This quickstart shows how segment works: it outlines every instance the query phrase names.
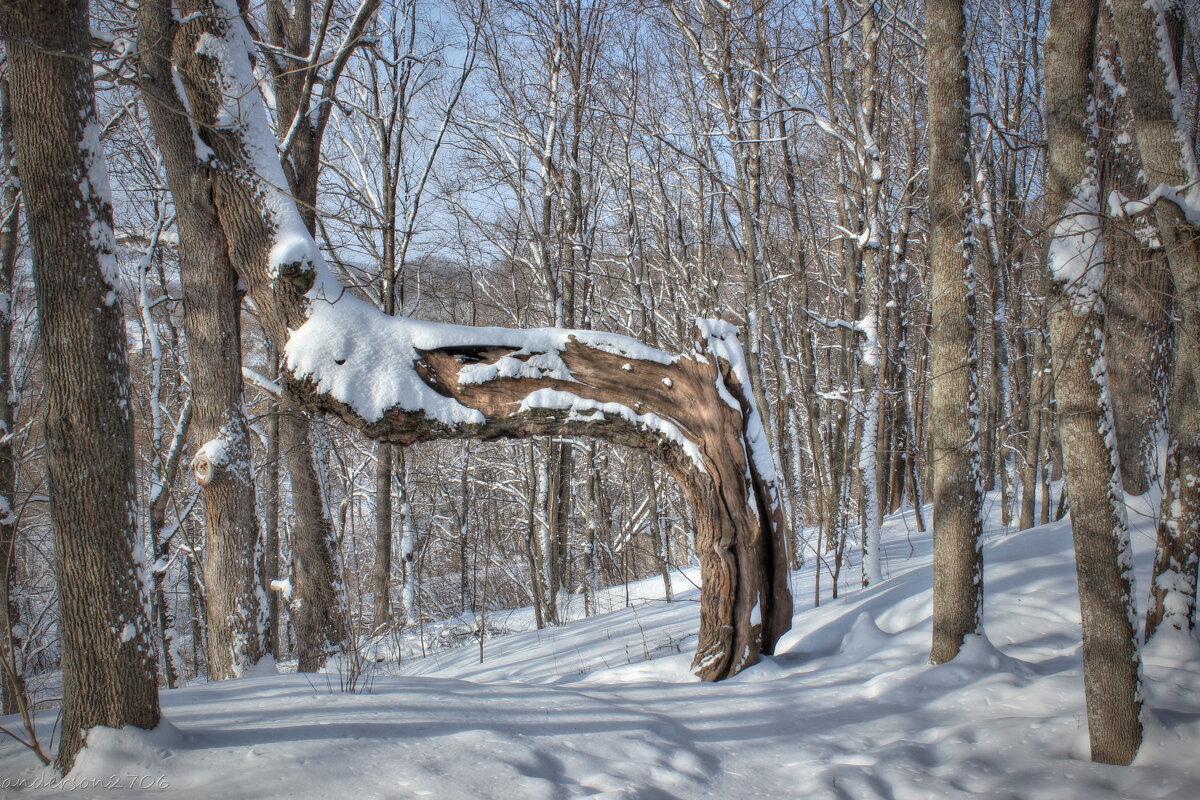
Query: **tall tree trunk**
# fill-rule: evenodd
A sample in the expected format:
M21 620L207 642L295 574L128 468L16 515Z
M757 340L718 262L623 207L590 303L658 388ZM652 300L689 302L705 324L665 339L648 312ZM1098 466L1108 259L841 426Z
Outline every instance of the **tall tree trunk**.
M4 215L0 230L0 434L4 437L0 444L0 658L8 668L0 667L1 692L0 713L7 715L19 713L24 696L24 686L21 663L19 657L23 643L19 627L19 607L13 594L15 574L16 539L18 535L16 509L16 466L13 436L16 418L18 393L12 381L11 344L15 290L13 279L19 244L20 200L12 150L12 120L9 111L9 90L7 78L0 78L0 163L4 170L4 185L0 213Z
M1105 300L1105 334L1109 349L1109 378L1124 490L1130 495L1142 495L1150 489L1152 477L1157 477L1156 440L1165 425L1171 350L1171 277L1166 255L1161 249L1147 249L1138 238L1154 228L1148 224L1131 225L1128 219L1102 219L1103 245L1106 262L1116 268L1106 271ZM1117 51L1111 4L1103 3L1099 13L1096 47L1097 69L1111 78L1095 83L1102 199L1114 192L1139 198L1151 192L1132 142L1133 124L1123 66Z
M218 221L207 170L201 162L186 106L176 91L169 51L177 26L167 0L152 0L139 7L142 86L176 208L185 330L188 346L188 372L193 391L194 417L190 432L197 451L191 466L205 505L204 579L206 592L207 664L210 680L239 677L266 653L265 598L248 425L245 410L241 354L241 289L229 257L229 247Z
M1027 410L1028 419L1021 484L1021 501L1018 528L1023 530L1033 527L1036 504L1036 497L1039 486L1038 475L1044 434L1042 428L1044 397L1048 387L1045 378L1046 351L1043 332L1040 325L1031 331L1032 347Z
M40 1L0 5L0 33L5 38L10 79L13 138L30 231L38 312L45 361L46 457L60 607L59 633L62 651L62 724L57 766L64 773L70 769L89 729L97 726L154 728L160 719L156 667L136 515L134 452L125 331L118 301L111 202L93 95L87 3L80 0Z
M153 571L153 606L160 644L159 651L164 679L168 688L176 688L178 681L178 665L175 659L176 635L173 612L166 594L167 565L170 560L170 540L175 534L165 535L167 502L170 496L170 488L177 477L191 420L193 404L190 398L185 401L162 472L158 477L160 484L152 488L148 518L149 526L148 537L152 545ZM176 534L182 523L181 519L175 529Z
M219 251L193 249L187 241L188 227L182 221L182 205L177 201L181 238L181 271L185 311L184 326L189 345L189 366L195 409L192 433L198 449L191 465L205 504L204 582L206 591L207 665L211 681L239 677L263 657L265 649L265 598L262 586L262 568L248 427L244 409L240 346L240 300L235 273Z
M968 245L971 177L968 158L970 92L964 33L964 9L961 0L930 0L926 6L928 52L930 231L929 249L932 304L930 441L933 465L933 494L934 568L932 663L943 663L956 657L966 637L981 630L983 575L981 544L981 472L979 450L979 401L975 315L975 273Z
M526 446L526 473L528 477L528 490L526 494L526 528L525 551L534 611L536 628L540 630L547 624L547 615L545 611L544 548L541 537L542 525L538 513L540 493L538 476L539 472L535 455L537 443L531 439Z
M393 514L391 485L393 478L393 465L392 446L384 441L376 445L376 458L375 559L372 581L374 606L373 611L373 627L376 632L386 630L391 620L390 584L392 564L392 542L393 538L392 521Z
M1200 567L1200 340L1195 333L1200 330L1200 227L1188 219L1174 193L1184 192L1194 208L1200 195L1200 170L1183 115L1180 93L1181 35L1184 23L1184 4L1170 1L1144 5L1133 0L1113 0L1113 16L1134 119L1134 133L1147 185L1161 195L1152 208L1172 275L1178 322L1168 401L1168 457L1146 634L1148 640L1165 621L1175 628L1191 631L1196 615L1197 572Z
M1094 108L1091 74L1098 0L1053 0L1045 48L1048 161L1045 226L1052 232L1047 257L1047 297L1058 426L1066 485L1070 501L1083 630L1085 696L1093 761L1130 764L1142 740L1140 667L1131 574L1132 554L1126 523L1106 367L1102 292L1103 276L1099 213L1099 177L1095 161Z
M264 508L264 537L262 574L267 598L267 611L265 649L277 660L281 658L282 646L280 631L280 598L278 592L271 590L270 583L278 578L280 565L280 426L279 422L281 409L279 401L271 400L266 423L266 462L263 469L264 483L262 503ZM268 341L267 354L268 378L274 381L279 378L279 355L276 343Z
M653 545L660 569L660 573L664 587L664 597L667 602L673 601L670 568L668 533L662 524L659 503L659 495L656 478L654 472L652 460L647 456L642 459L643 474L647 484L650 521L650 529Z
M333 104L332 94L351 48L346 48L330 61L312 53L314 5L309 1L289 4L270 2L267 8L267 34L280 53L265 53L265 61L272 74L281 136L284 140L283 177L291 192L299 218L310 236L316 235L316 203L324 132ZM347 610L340 608L341 582L336 570L336 541L314 468L314 456L310 439L311 423L299 408L291 407L282 427L296 520L293 549L297 564L296 589L301 604L296 626L302 671L316 671L324 662L325 654L341 646L348 632L343 616ZM360 2L343 41L354 43L379 6L379 0ZM235 18L239 7L231 0L193 0L181 4L189 7ZM319 42L325 36L324 30L316 36Z
M403 593L404 623L409 626L416 626L420 620L419 605L417 597L419 578L418 571L415 523L409 497L407 464L405 450L400 447L398 458L400 489L399 493L401 534L400 545L400 558L402 563L404 584Z
M341 583L336 564L334 531L323 505L318 477L312 457L311 426L306 414L290 408L281 415L280 427L281 438L290 477L293 503L296 511L293 538L293 555L295 575L295 608L293 614L298 650L298 671L315 673L325 664L327 656L336 650L345 639L346 633L340 598Z
M598 534L601 498L599 489L601 481L597 450L595 442L588 442L587 475L584 482L584 495L583 500L585 519L584 563L582 580L585 610L585 618L597 613L596 598L599 587L599 563Z

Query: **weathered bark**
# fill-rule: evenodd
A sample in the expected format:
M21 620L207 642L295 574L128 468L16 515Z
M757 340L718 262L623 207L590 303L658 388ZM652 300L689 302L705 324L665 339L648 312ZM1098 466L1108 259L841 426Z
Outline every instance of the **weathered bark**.
M970 169L967 154L969 131L969 85L964 33L964 10L961 0L930 0L926 7L928 53L930 237L929 251L932 301L930 442L933 466L933 521L934 545L933 634L930 661L936 664L954 659L967 636L979 632L981 624L983 577L981 545L981 473L979 451L979 409L975 315L975 276L967 241L969 226Z
M137 527L132 421L124 324L118 307L111 204L93 97L87 3L80 0L36 1L0 5L0 32L4 36L10 78L13 137L29 224L40 331L45 357L46 456L59 596L63 679L62 724L57 766L63 773L70 769L89 729L97 726L154 728L159 722L157 675Z
M1048 158L1046 225L1051 232L1047 263L1047 300L1052 342L1052 365L1066 488L1069 495L1083 630L1085 696L1093 761L1130 764L1142 740L1140 671L1131 574L1132 555L1125 518L1118 455L1113 447L1114 426L1107 386L1103 308L1100 295L1103 272L1098 213L1099 178L1094 160L1092 66L1098 0L1053 0L1045 47L1046 103Z
M1170 277L1162 252L1131 252L1132 244L1126 239L1126 249L1117 260L1109 261L1115 268L1106 276L1105 303L1105 338L1110 345L1109 373L1115 425L1124 488L1130 495L1141 495L1149 490L1155 455L1154 439L1165 411L1163 399L1170 336ZM1117 237L1111 234L1106 237L1106 245Z
M197 452L192 466L205 506L204 578L207 598L207 663L210 680L238 677L266 653L259 539L241 366L241 295L211 195L207 169L200 161L184 104L178 96L171 70L170 49L177 27L168 1L142 3L139 12L141 83L175 205L184 311L183 323L188 345L188 372L193 391L194 419L190 432Z
M1105 217L1102 221L1104 255L1108 266L1105 276L1105 335L1109 348L1109 381L1124 490L1131 495L1142 495L1150 489L1152 477L1156 477L1155 440L1165 422L1171 349L1171 277L1166 255L1161 249L1148 249L1138 240L1153 227L1121 218ZM1109 4L1102 4L1097 23L1096 50L1097 69L1112 78L1095 83L1098 145L1101 174L1101 199L1116 191L1125 196L1140 197L1149 193L1140 162L1130 138L1133 129L1131 112Z
M1147 639L1168 618L1172 627L1188 630L1195 624L1197 581L1200 565L1200 342L1195 333L1200 330L1200 228L1188 220L1181 205L1171 198L1174 192L1188 192L1193 203L1200 194L1200 175L1190 137L1176 111L1181 55L1180 36L1184 22L1183 3L1144 4L1130 0L1113 0L1113 17L1133 115L1135 139L1147 186L1166 190L1152 208L1174 283L1173 300L1178 321L1168 403L1168 459L1150 606L1147 616Z
M424 381L485 416L482 423L452 428L420 414L393 409L376 422L367 422L349 406L316 389L310 381L287 378L290 389L310 408L334 412L370 436L402 444L441 438L497 439L536 436L594 436L652 452L673 475L694 509L703 580L700 641L694 665L698 675L708 681L731 675L756 662L760 653L770 653L778 637L790 627L791 598L787 586L785 523L777 501L777 488L746 442L747 426L758 422L750 397L725 360L706 347L697 352L705 358L683 356L673 364L643 361L571 341L560 355L575 380L504 378L479 384L459 384L458 375L465 364L493 364L515 349L487 345L450 347L421 352L415 366ZM672 421L698 449L698 464L676 440L611 413L586 415L567 408L522 408L521 400L541 389L571 392L585 403L614 404ZM719 398L721 387L740 403L736 410Z
M295 512L295 527L293 532L294 592L292 616L296 632L299 672L317 672L324 665L327 657L339 647L345 638L345 622L339 598L341 583L336 564L334 531L323 505L318 477L312 457L311 426L307 416L293 407L282 414L280 423L281 443L287 463Z

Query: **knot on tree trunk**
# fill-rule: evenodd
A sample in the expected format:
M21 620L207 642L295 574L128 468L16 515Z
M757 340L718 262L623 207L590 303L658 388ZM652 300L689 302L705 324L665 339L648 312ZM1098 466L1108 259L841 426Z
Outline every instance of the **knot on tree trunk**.
M230 464L233 444L228 438L220 437L210 440L200 447L192 461L191 466L197 484L202 487L209 487Z

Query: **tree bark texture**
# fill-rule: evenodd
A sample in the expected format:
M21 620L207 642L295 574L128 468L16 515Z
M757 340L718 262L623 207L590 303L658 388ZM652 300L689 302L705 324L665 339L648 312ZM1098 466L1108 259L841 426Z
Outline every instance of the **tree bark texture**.
M333 526L324 508L311 445L311 425L307 417L296 408L289 408L282 415L280 421L281 446L284 451L290 477L293 504L296 510L293 537L293 558L295 583L292 614L296 632L299 672L317 672L325 663L326 659L345 639L345 610L340 601L340 578L337 567Z
M983 587L981 496L982 484L979 450L979 399L975 313L975 276L968 244L971 176L968 158L969 120L969 84L964 32L964 10L961 0L930 0L926 7L928 53L930 237L929 251L932 301L932 327L929 356L931 368L930 444L933 458L933 513L934 563L932 664L953 660L967 636L980 631Z
M158 686L146 587L146 566L137 528L132 422L124 324L118 304L111 204L93 97L87 3L81 0L31 1L0 5L0 27L8 56L13 134L30 231L39 322L45 358L46 456L59 596L63 678L62 727L57 767L68 772L88 730L96 726L154 728L159 720Z
M1047 301L1052 343L1051 358L1066 489L1069 494L1083 630L1085 696L1093 761L1128 765L1135 755L1142 740L1140 666L1132 591L1132 557L1123 504L1123 496L1105 359L1103 302L1100 296L1103 266L1100 249L1092 85L1093 48L1098 0L1053 0L1045 49L1048 166L1046 224L1052 235L1048 254Z
M792 602L787 580L786 528L774 479L747 441L757 420L751 395L725 359L717 355L707 343L671 364L634 359L571 341L561 355L574 380L504 378L484 383L459 383L459 371L467 364L492 364L514 349L483 344L422 351L415 367L422 379L467 407L483 412L484 423L451 428L421 414L392 409L376 422L367 422L347 405L318 390L311 382L284 375L289 389L310 409L335 413L371 437L402 444L446 438L504 439L537 436L592 436L651 452L673 476L693 508L703 578L700 640L693 668L706 681L727 677L756 662L761 653L771 653L779 636L790 628ZM674 422L698 450L698 461L678 442L614 414L583 414L570 408L523 408L521 400L542 389L568 391L590 405L631 408L639 415L654 414ZM737 409L721 398L722 392L737 400Z
M171 45L177 29L168 0L154 0L139 7L139 23L142 87L176 208L185 333L188 344L188 370L195 408L191 434L197 452L191 466L205 505L204 574L208 631L206 639L208 672L212 681L239 677L265 654L265 598L261 577L262 560L245 407L241 355L241 294L212 198L208 170L200 161L186 107L176 92L170 59Z
M1148 6L1129 0L1113 0L1113 19L1133 112L1135 140L1148 187L1167 190L1152 209L1173 279L1173 301L1178 321L1168 399L1168 458L1146 630L1148 639L1165 620L1173 627L1190 631L1195 623L1200 544L1200 337L1200 228L1187 218L1182 207L1170 197L1173 192L1188 192L1194 205L1200 194L1200 170L1183 124L1178 93L1184 4L1171 1Z

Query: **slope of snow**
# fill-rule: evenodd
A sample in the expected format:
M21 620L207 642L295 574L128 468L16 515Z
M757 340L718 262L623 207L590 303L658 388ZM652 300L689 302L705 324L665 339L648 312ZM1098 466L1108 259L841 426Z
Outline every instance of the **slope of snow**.
M1033 800L1193 799L1200 795L1200 648L1194 638L1159 639L1145 652L1149 703L1148 740L1133 768L1088 763L1077 606L1069 527L1061 522L1017 534L991 528L986 549L986 637L971 640L959 660L933 668L926 663L930 634L930 537L911 530L911 516L890 518L883 531L886 581L811 609L812 569L798 571L795 628L781 640L778 655L721 684L697 683L688 670L698 607L696 592L681 573L675 583L678 602L646 601L551 630L523 632L486 640L481 664L478 643L385 667L394 674L375 676L363 694L339 693L337 675L270 675L164 692L165 726L155 732L96 730L72 775L69 788L12 790L49 774L12 742L0 744L0 794L7 796L108 796L90 781L113 782L126 795L134 783L176 798L430 797L435 798L825 798L911 800L968 797ZM1131 513L1143 587L1153 543L1149 525ZM654 594L655 580L631 586L634 597ZM623 606L623 587L608 591L607 602Z

